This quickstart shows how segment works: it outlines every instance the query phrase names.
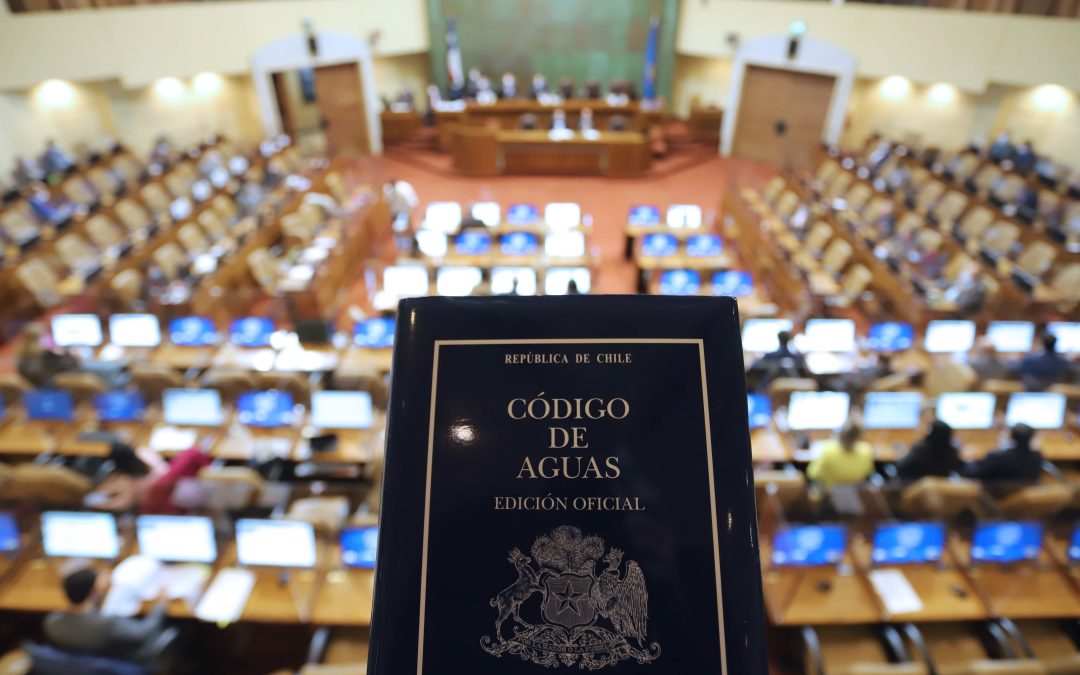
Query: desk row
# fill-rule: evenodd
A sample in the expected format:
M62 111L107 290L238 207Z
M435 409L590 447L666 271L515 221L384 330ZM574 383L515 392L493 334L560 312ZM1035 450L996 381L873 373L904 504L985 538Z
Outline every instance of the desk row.
M333 541L318 535L310 522L287 520L238 519L228 532L218 530L208 517L147 515L136 518L132 532L123 532L112 513L55 511L42 513L39 531L20 533L14 517L0 512L0 610L46 612L66 608L61 585L65 575L75 568L111 569L111 586L101 609L106 614L126 616L140 614L147 602L163 595L170 601L170 615L219 623L247 620L271 622L366 626L370 623L371 596L379 528L373 525L345 526Z
M525 266L498 266L487 268L476 266L447 266L436 269L433 284L429 268L421 263L387 266L383 271L381 288L375 293L373 303L376 308L385 309L396 308L398 301L403 298L434 295L447 296L491 295L567 295L586 294L592 291L592 273L589 267L577 266L538 268Z
M1080 527L1063 537L1044 536L1044 525L1031 521L996 521L979 523L969 537L947 533L945 525L935 522L892 523L878 526L868 539L860 533L850 538L847 526L834 524L786 526L780 529L763 546L762 558L766 607L772 622L779 625L816 625L890 622L983 620L989 618L1080 618Z

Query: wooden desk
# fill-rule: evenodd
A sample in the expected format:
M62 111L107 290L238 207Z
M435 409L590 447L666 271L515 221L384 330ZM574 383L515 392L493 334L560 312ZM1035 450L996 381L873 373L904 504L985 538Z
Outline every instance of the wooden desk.
M218 460L245 462L255 458L262 460L272 457L291 458L294 454L300 432L295 426L269 428L249 427L234 423L225 428L221 438L214 446L211 455Z
M336 434L338 439L336 449L332 451L315 453L311 449L309 437L302 437L295 443L292 454L292 459L297 462L310 461L316 462L367 463L374 459L376 450L372 447L372 443L377 434L381 432L385 417L383 412L371 429L363 429L319 430L318 433Z
M227 368L265 372L273 371L277 354L272 348L241 348L231 344L228 344L220 348L212 360L211 365L216 368Z
M1058 430L1056 431L1043 431L1037 433L1034 445L1042 452L1045 458L1051 461L1080 461L1080 438L1074 430Z
M753 461L785 462L790 461L791 457L786 444L784 442L780 433L773 425L768 427L750 430L750 436Z
M779 626L830 625L842 625L876 623L881 619L876 599L866 583L850 565L843 574L836 566L825 567L799 568L794 567L765 569L763 573L764 594L766 609L771 622ZM827 584L828 588L822 589Z
M373 596L374 570L345 568L329 570L326 574L315 598L311 621L318 625L361 627L370 627ZM331 549L331 561L340 561L340 548L334 545Z
M165 342L153 354L150 359L151 363L162 365L179 370L200 369L208 367L214 359L218 346L193 347L179 346Z
M316 346L307 346L297 345L293 347L288 347L279 352L274 360L272 369L277 372L288 373L298 372L303 373L330 372L336 370L340 362L340 351L332 345Z
M528 114L536 115L539 127L549 127L556 108L563 110L566 116L567 126L577 128L582 110L588 108L592 111L594 124L599 129L609 128L612 118L618 116L625 118L628 129L643 132L663 120L665 113L663 107L649 108L638 102L630 102L625 105L611 105L604 99L571 99L556 105L546 105L533 100L522 98L499 100L491 104L468 103L463 111L435 111L436 126L441 132L449 127L459 125L507 130L518 129L523 115Z
M144 421L126 423L112 422L101 423L94 419L85 419L76 423L58 444L57 451L60 455L71 456L105 457L109 455L110 443L99 440L90 441L79 439L80 435L85 432L104 432L114 434L121 441L133 447L143 446L149 434L150 424Z
M38 456L44 453L51 453L56 451L60 443L69 434L72 423L62 422L28 421L22 416L14 419L0 431L0 455Z
M981 565L971 570L970 574L973 582L987 600L991 616L1016 619L1059 618L1080 618L1080 593L1064 572L1049 564L1030 563L1010 566Z
M692 108L687 124L691 137L696 141L704 143L719 144L724 111L719 108L710 107L706 108Z
M38 612L44 613L66 608L68 604L61 585L60 562L38 557L29 560L20 566L16 566L0 587L0 610L11 611Z
M421 114L415 111L399 112L384 110L380 115L383 144L391 144L410 139L421 130L423 122Z
M310 623L313 603L319 576L317 569L307 569L287 570L276 568L259 568L253 567L248 569L255 574L256 582L241 616L242 621L295 624ZM224 556L218 559L223 560L222 568L236 566L236 542L230 542Z
M577 133L565 139L554 140L548 131L499 131L458 127L451 132L451 150L455 167L464 174L477 176L550 174L561 175L602 175L612 177L640 176L650 168L652 158L646 135L636 132L601 132L592 141Z
M914 443L921 439L925 432L921 427L914 429L879 429L867 430L864 434L864 439L873 446L876 460L882 462L894 462L906 455Z
M381 374L390 372L392 361L393 352L392 348L382 349L372 349L352 346L346 349L343 353L336 371L337 378L353 378L366 376L374 372Z

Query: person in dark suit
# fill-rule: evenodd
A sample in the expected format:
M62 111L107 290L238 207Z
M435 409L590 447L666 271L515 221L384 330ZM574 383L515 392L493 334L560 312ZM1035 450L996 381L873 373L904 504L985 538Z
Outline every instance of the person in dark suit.
M924 438L913 445L909 452L895 464L897 477L905 481L914 481L927 476L946 477L954 473L959 473L963 468L958 449L953 439L953 430L948 424L940 420L934 420Z
M1003 161L1012 159L1015 152L1015 148L1011 140L1008 131L1000 133L988 150L988 158L995 163L999 163Z
M1042 471L1043 455L1031 446L1035 430L1029 425L1021 423L1013 426L1010 431L1010 445L991 453L979 460L967 463L962 473L967 477L990 483L1034 483L1038 481Z
M576 98L575 84L572 78L564 77L559 82L559 92L561 97L565 100L570 100Z
M529 97L534 100L538 99L543 94L548 94L548 88L546 78L543 74L537 73L533 75L529 93Z
M592 78L585 81L585 97L594 100L602 98L602 86L599 80Z
M774 380L780 377L805 377L809 372L804 355L794 350L791 345L793 336L787 331L781 331L777 336L779 345L777 349L764 355L751 365L748 374L748 378L756 383L756 390L764 390Z
M1042 391L1052 385L1066 381L1070 375L1071 365L1067 359L1057 353L1057 338L1049 332L1044 332L1041 337L1042 349L1039 353L1029 355L1021 361L1019 368L1022 383L1028 391Z
M1034 151L1031 140L1025 140L1021 146L1016 150L1013 159L1014 170L1022 176L1027 176L1033 170L1038 159Z

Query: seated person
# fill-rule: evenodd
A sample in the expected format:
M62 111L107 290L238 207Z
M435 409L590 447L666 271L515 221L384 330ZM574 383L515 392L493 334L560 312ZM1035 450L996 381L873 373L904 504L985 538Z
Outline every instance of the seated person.
M53 139L48 139L45 151L40 158L39 162L46 176L58 175L62 175L66 173L75 166L73 158L61 149L58 146Z
M576 98L575 84L572 78L564 77L559 82L559 95L565 100L570 100Z
M203 451L193 448L180 453L167 462L156 453L147 449L136 450L123 443L116 442L110 446L110 458L114 470L102 481L95 493L101 497L97 507L108 511L123 511L136 510L145 514L176 514L180 512L172 503L173 491L180 479L196 477L200 470L210 464L210 459Z
M69 352L55 350L46 345L43 327L39 324L29 324L24 328L20 343L16 351L18 373L37 388L49 387L58 374L69 372L86 372L96 375L111 388L119 388L125 386L129 379L126 363L99 361L91 359L81 359Z
M100 605L109 590L110 580L108 573L100 573L82 563L67 571L62 580L64 593L71 606L69 610L53 612L44 619L43 631L50 644L66 652L136 663L156 671L161 665L168 647L176 639L176 630L165 627L166 603L160 600L147 615L141 618L106 616L100 612Z
M556 131L563 131L567 129L566 114L564 110L558 107L553 113L551 125L551 130Z
M966 477L986 482L1011 483L1036 483L1042 471L1043 455L1031 446L1035 430L1027 424L1021 423L1013 426L1010 431L1011 442L1008 447L992 452L979 460L967 463L962 470Z
M1031 140L1025 140L1021 146L1016 150L1013 159L1014 170L1022 176L1026 176L1034 169L1037 159Z
M75 209L71 202L62 196L54 198L46 187L41 183L35 183L26 199L38 220L53 225L60 225L69 219L74 215Z
M519 127L520 130L537 130L539 124L537 116L531 113L526 113L520 118Z
M1003 131L995 140L988 150L988 158L996 163L1011 159L1016 151L1011 141L1010 135L1007 131Z
M807 476L816 483L827 489L840 485L848 485L860 483L866 480L874 471L874 451L870 443L860 440L862 429L856 420L850 418L834 438L826 441L823 445L820 454L807 466Z
M579 131L591 131L595 130L593 116L593 112L591 108L584 108L581 112L579 123Z
M35 183L45 179L45 175L40 166L32 159L24 155L18 155L15 160L15 166L11 174L14 184L17 189L21 189Z
M870 363L853 369L849 372L836 376L829 381L828 388L833 391L847 391L854 396L865 392L876 382L895 373L890 355L886 353L873 354L873 356Z
M750 368L750 373L757 376L757 389L764 389L774 380L780 377L805 377L809 372L804 355L793 350L791 345L793 336L789 331L781 331L777 337L779 344L778 349L761 356Z
M955 282L944 291L943 298L954 304L956 313L962 317L973 317L981 312L989 297L989 288L986 276L975 268L967 268L959 275Z
M613 115L609 121L609 130L615 132L623 132L628 130L628 121L626 117L622 115Z
M596 100L602 98L602 86L599 80L593 79L588 79L585 83L585 98Z
M530 86L529 97L534 100L538 99L542 95L546 95L548 92L546 78L543 74L537 73L533 75L532 81Z
M500 97L504 99L510 99L517 98L518 94L516 76L511 72L507 71L502 74L501 81Z
M1065 382L1069 379L1072 368L1070 362L1056 351L1057 340L1055 336L1047 331L1041 335L1042 348L1040 352L1028 356L1021 360L1019 368L1022 383L1027 391L1042 391L1054 384Z
M1001 358L990 341L984 338L976 342L972 355L968 362L981 381L1000 379L1010 379L1014 374L1014 368L1007 362Z
M953 439L953 430L948 424L940 420L934 420L926 436L912 446L908 454L895 464L896 473L898 478L905 481L914 481L927 476L947 477L962 470L963 465L959 457L959 451Z
M1025 222L1030 223L1035 220L1039 212L1039 201L1037 185L1032 181L1021 190L1016 199L1016 203L1017 215Z

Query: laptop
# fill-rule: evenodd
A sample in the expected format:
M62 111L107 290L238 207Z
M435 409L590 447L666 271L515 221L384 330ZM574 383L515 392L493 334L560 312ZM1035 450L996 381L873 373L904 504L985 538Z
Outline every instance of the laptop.
M418 265L402 265L400 266L389 266L384 269L383 276L383 290L388 294L395 297L416 297L429 295L429 278L427 269Z
M69 392L61 390L51 390L40 389L24 392L21 397L28 419L34 421L70 422L74 420L74 407L73 400Z
M576 203L564 202L554 202L546 205L544 212L544 220L550 230L569 230L578 227L582 221L582 213L580 205Z
M802 352L821 352L850 353L855 351L856 346L854 321L847 319L811 319L806 322L802 333L796 337L796 345Z
M955 430L980 430L989 429L993 424L996 399L994 394L986 392L953 392L940 394L936 408L936 417L950 426Z
M1009 427L1022 423L1039 430L1055 430L1064 427L1067 403L1065 394L1044 392L1024 392L1011 394L1008 401L1005 416L1005 424Z
M525 226L537 224L540 218L538 207L532 204L518 203L520 204L511 204L508 208L506 214L506 223L513 226Z
M537 292L537 278L536 269L529 267L494 267L491 274L491 289L493 295L505 295L514 294L520 296L534 296Z
M453 234L459 230L462 218L462 212L461 205L455 202L431 202L426 208L423 228L446 234Z
M924 396L918 392L868 392L863 403L862 420L864 428L868 430L909 430L919 427L924 403Z
M136 531L140 554L161 562L213 564L217 557L217 550L214 527L211 520L207 517L195 516L141 515L136 520Z
M702 234L689 237L686 242L686 255L693 257L715 257L721 255L723 248L722 241L719 235L711 234Z
M46 556L58 558L79 558L114 559L119 556L121 545L115 518L111 513L49 511L41 514L41 535L44 552Z
M97 394L93 400L95 410L98 421L103 422L129 423L141 421L144 417L146 405L142 396L139 392L129 391L114 391Z
M474 230L469 230L456 236L454 242L455 252L459 255L483 255L490 252L492 245L492 239L490 234Z
M751 295L754 289L752 276L750 272L738 270L717 271L712 278L712 284L713 294L718 296L745 297Z
M762 353L776 351L779 347L778 333L785 331L791 332L793 325L790 319L748 319L743 322L742 335L742 344L745 352Z
M1047 331L1057 338L1057 343L1056 348L1058 352L1071 354L1080 353L1080 322L1051 322L1047 324Z
M956 353L970 351L974 344L976 329L974 322L963 320L936 320L928 322L924 342L926 351L932 353Z
M8 512L0 512L0 554L5 554L9 555L18 551L21 545L21 540L16 519L12 513Z
M243 317L234 320L230 327L230 339L235 346L246 348L265 348L271 346L271 337L275 330L273 320L265 317Z
M911 324L900 322L880 322L872 325L867 336L867 345L870 350L880 352L899 352L911 349L914 343L914 329Z
M361 391L342 391L324 390L313 393L311 405L311 425L320 429L369 429L373 423L373 405L370 392Z
M988 325L986 335L988 340L998 353L1026 353L1031 351L1035 335L1035 327L1032 322L1018 321L994 321Z
M792 393L787 410L787 422L789 429L797 431L819 431L840 429L847 420L850 406L850 395L846 392L827 391L823 392L807 391L797 391Z
M359 347L378 349L387 349L393 347L396 322L395 318L373 318L358 322L354 325L353 338L354 344Z
M317 558L316 540L314 530L311 524L306 522L279 520L237 519L235 527L238 563L243 566L257 566L303 568L311 568L315 566Z
M772 562L779 567L797 567L834 565L842 561L846 550L847 528L842 525L806 525L783 528L774 535L773 541Z
M164 422L170 425L185 426L217 427L221 425L223 421L220 393L213 389L167 389L163 394L162 404Z
M667 233L652 233L645 235L642 239L641 255L647 257L666 257L676 255L678 251L678 240L674 235Z
M445 233L431 230L420 230L415 233L415 239L417 247L421 254L430 258L441 258L447 255L449 248L448 236Z
M57 347L98 347L104 342L101 320L96 314L60 314L51 318L51 332L53 341Z
M677 229L699 229L702 225L703 219L701 206L691 205L679 204L681 205L673 205L668 208L666 216L666 222L669 227Z
M699 294L701 285L700 273L694 270L667 270L661 273L659 284L659 292L663 295L690 296Z
M355 527L343 529L340 535L340 543L342 564L350 568L373 569L376 561L378 538L378 527L373 525L368 527Z
M628 217L628 224L632 226L643 227L654 227L661 225L661 214L660 210L657 206L649 205L636 205L631 208Z
M564 295L568 292L570 280L574 282L580 294L588 294L591 289L591 274L589 268L551 268L546 272L544 282L544 290L546 295Z
M935 563L941 560L946 542L946 531L943 524L928 522L907 523L880 525L876 528L873 539L872 558L876 565L889 565Z
M761 394L747 394L749 428L752 430L764 428L768 426L772 419L772 408L771 401L767 395Z
M482 222L488 227L496 227L501 224L502 217L500 205L496 202L476 202L472 204L470 211L472 217Z
M536 254L539 248L539 244L538 237L534 234L527 232L512 232L501 236L499 244L501 254L507 256L527 256Z
M463 267L443 267L437 270L436 279L436 290L439 296L469 296L482 283L483 275L479 267L461 266Z
M1012 522L983 523L977 526L974 533L971 548L971 557L973 562L982 563L996 563L1003 564L1036 560L1041 552L1043 539L1043 524L1036 522Z
M217 330L213 323L208 317L198 316L177 317L169 322L169 340L174 346L191 347L200 347L211 346L217 343L218 339Z
M547 235L544 244L545 255L554 258L579 258L586 255L586 245L584 233L578 232L566 232Z
M112 344L122 347L157 347L161 341L161 329L157 317L151 314L116 314L109 317L109 333Z
M240 395L237 404L238 421L245 426L264 428L278 428L292 425L295 421L294 402L292 396L286 392L271 390L272 391L248 392Z

